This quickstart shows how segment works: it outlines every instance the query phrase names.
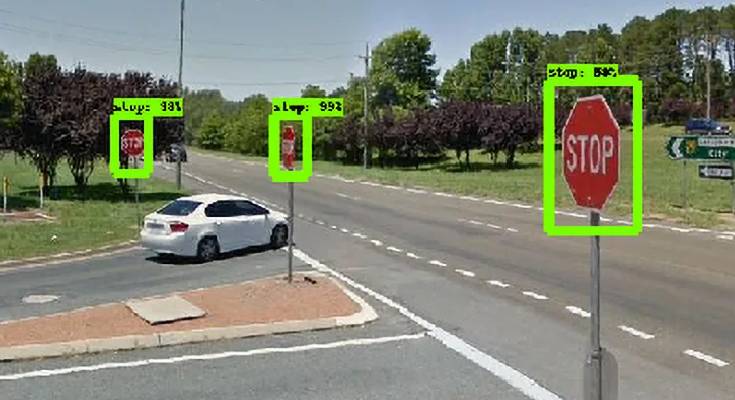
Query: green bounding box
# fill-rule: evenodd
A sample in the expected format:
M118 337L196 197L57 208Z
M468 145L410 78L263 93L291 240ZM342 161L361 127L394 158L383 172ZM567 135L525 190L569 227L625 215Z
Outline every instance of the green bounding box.
M587 74L583 77L577 74L574 78L567 76L560 76L550 77L544 82L543 89L543 221L544 231L550 236L638 236L642 230L642 190L643 186L642 117L642 82L637 75L617 75L617 65L614 74L608 71L608 77L594 77L595 65L573 64L550 64L549 67L561 68L561 70L571 70L593 72L593 77ZM559 87L632 87L632 113L632 225L618 226L557 226L555 219L555 181L556 177L555 162L555 89Z
M312 140L313 118L332 117L344 117L344 102L342 98L273 98L272 103L272 111L268 119L268 170L273 182L282 183L292 182L297 183L304 183L308 181L312 173ZM302 169L290 171L281 168L281 138L280 125L281 121L302 121Z
M117 179L149 179L153 173L153 148L154 144L153 135L153 117L183 117L183 98L113 98L113 112L109 117L110 133L110 150L109 168L113 177ZM120 168L120 138L119 125L121 121L143 121L144 145L144 154L143 167L138 169Z

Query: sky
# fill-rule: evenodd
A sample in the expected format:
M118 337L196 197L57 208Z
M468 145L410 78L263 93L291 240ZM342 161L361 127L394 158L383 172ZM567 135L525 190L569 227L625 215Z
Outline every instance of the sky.
M542 32L562 33L567 30L585 30L606 22L617 32L634 16L652 17L671 7L694 9L705 6L722 7L730 1L661 0L617 0L613 2L521 0L361 0L185 0L183 84L193 89L218 88L227 99L239 100L257 92L273 97L298 96L305 83L315 83L329 90L344 84L351 74L364 75L364 62L357 56L365 54L365 45L375 46L383 38L412 26L431 36L438 66L443 73L460 59L468 56L471 45L489 34L516 27L533 28ZM145 71L174 80L178 79L178 45L180 0L0 0L0 50L16 60L25 60L31 53L55 54L63 68L70 68L80 64L91 70L103 72Z

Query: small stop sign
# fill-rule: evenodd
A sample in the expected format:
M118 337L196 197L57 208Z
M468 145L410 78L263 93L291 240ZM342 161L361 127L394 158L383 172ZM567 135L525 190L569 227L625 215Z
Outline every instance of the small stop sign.
M122 151L126 155L130 157L137 157L143 154L143 149L144 137L142 131L135 129L126 130L122 137L121 142Z
M291 170L294 168L295 154L295 132L293 126L287 126L284 130L282 138L281 152L282 156L282 161L283 165L286 169Z
M603 96L597 95L578 99L567 120L562 135L563 171L565 179L577 205L596 210L601 210L613 192L619 178L619 137L620 129Z

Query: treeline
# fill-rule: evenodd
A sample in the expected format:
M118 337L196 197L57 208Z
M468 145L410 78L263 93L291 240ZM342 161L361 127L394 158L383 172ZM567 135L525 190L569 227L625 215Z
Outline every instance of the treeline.
M149 73L129 72L122 75L91 72L80 66L70 70L61 70L54 55L32 54L25 63L12 62L0 51L0 150L9 150L32 161L44 179L44 186L53 187L58 165L63 159L67 162L76 184L81 189L85 187L97 161L103 159L109 163L109 117L112 112L113 97L176 97L177 85L165 79L156 79ZM171 143L180 142L183 136L183 122L179 119L156 118L154 122L154 154L161 154ZM121 122L121 133L127 127L142 128L142 122ZM120 163L126 168L127 161L123 156ZM120 181L124 190L127 186L124 181Z
M345 85L329 93L312 84L302 89L302 96L333 96L345 98L346 114L343 120L318 120L315 124L315 156L324 159L340 159L347 163L361 162L364 147L368 146L369 162L375 157L381 166L394 164L415 165L443 156L447 150L453 150L459 160L464 153L467 168L469 150L484 149L493 159L505 152L507 165L512 166L516 150L534 148L540 128L542 86L548 63L614 63L620 65L620 73L639 75L644 83L644 117L646 122L680 123L691 117L729 118L735 116L735 6L730 5L719 9L708 7L693 11L672 8L653 18L635 17L617 33L604 23L587 31L568 31L561 35L520 28L491 34L471 46L468 58L460 60L437 81L436 57L431 51L431 39L415 28L385 38L373 49L368 81L363 77L351 77ZM227 102L216 89L187 93L187 139L203 147L259 155L266 155L265 131L268 100L262 95L252 96L241 102ZM604 94L621 126L630 123L631 94L628 89L596 88L594 92ZM568 89L557 92L557 126L561 125L577 96L591 94L593 89ZM363 133L363 92L366 82L369 89L369 109L367 137Z

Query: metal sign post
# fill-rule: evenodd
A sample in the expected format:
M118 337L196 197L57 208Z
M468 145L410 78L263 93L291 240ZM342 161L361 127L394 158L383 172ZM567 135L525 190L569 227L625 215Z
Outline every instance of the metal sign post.
M294 224L294 185L293 181L288 183L289 197L289 213L288 220L289 224L288 235L288 282L291 283L293 278L293 246Z
M735 215L735 176L731 181L732 195L731 210L733 215ZM731 161L730 165L731 167L731 172L732 170L734 174L735 172L735 161Z
M3 213L7 213L7 195L9 184L9 180L8 178L4 176L3 179Z
M39 208L43 210L44 202L44 192L43 194L44 188L44 176L43 174L39 176Z
M682 183L683 191L682 189L683 201L683 206L684 210L688 210L688 187L687 166L687 162L685 159L683 163L682 173L683 177L682 178Z
M136 206L136 214L137 226L139 230L141 227L141 219L139 203L139 179L134 179L134 194ZM133 168L136 169L138 168L138 157L132 157L133 161Z
M602 400L602 372L600 334L600 236L591 236L591 257L590 261L591 269L591 337L589 359L591 378L590 399L598 400ZM600 218L600 214L595 211L590 211L590 226L599 226Z
M288 282L292 284L293 274L293 246L294 224L294 182L288 182L289 199L288 232ZM295 153L295 143L296 137L294 128L291 126L287 126L284 131L281 146L282 144L283 165L287 170L292 171L294 170Z

